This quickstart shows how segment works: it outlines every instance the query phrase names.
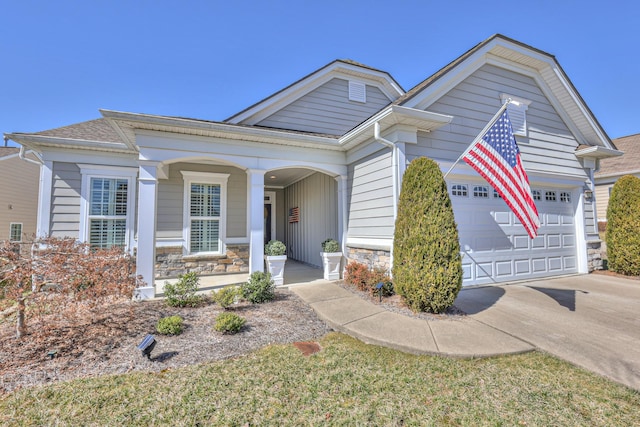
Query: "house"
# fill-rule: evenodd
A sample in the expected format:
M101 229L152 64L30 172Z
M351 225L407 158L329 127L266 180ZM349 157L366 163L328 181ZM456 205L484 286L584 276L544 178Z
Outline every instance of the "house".
M38 235L72 236L96 246L122 245L136 253L138 274L148 283L192 269L204 274L263 271L263 243L274 237L287 243L289 258L319 267L321 242L328 237L340 240L346 258L386 268L392 266L394 222L402 177L408 163L419 156L429 156L447 170L508 98L517 102L508 106L542 223L538 237L531 240L502 199L466 164L458 164L447 178L463 251L464 285L475 285L589 272L600 265L596 207L593 197L593 173L599 160L620 154L552 55L498 34L485 40L407 92L388 73L350 60L336 60L224 121L217 121L103 110L99 119L34 134L14 133L7 137L39 153L43 160L38 222ZM155 287L148 285L138 288L141 298L153 297Z
M620 151L624 152L624 156L604 159L600 162L599 167L595 173L595 192L596 204L598 215L598 220L602 230L607 222L606 216L609 198L613 186L618 179L625 175L633 175L640 178L640 134L636 134L615 139L613 142Z
M36 224L38 200L38 187L40 168L33 153L21 153L20 149L15 147L0 147L0 175L2 183L0 187L0 242L9 240L13 242L28 243L36 232Z

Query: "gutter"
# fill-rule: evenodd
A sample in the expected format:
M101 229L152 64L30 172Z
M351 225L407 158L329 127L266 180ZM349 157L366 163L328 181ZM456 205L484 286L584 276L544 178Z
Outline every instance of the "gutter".
M34 155L38 160L33 160L25 157L25 149L24 145L20 144L19 158L24 161L30 163L40 166L44 164L43 160L39 154L33 151L32 152ZM8 142L10 138L4 134L3 139L4 137L4 144L6 148Z

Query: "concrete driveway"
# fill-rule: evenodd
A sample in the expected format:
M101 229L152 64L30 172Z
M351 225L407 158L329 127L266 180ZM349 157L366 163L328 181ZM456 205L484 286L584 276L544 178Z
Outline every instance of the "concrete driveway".
M478 321L525 341L544 351L640 391L640 281L595 274L541 280L509 285L467 289L461 291L455 304Z

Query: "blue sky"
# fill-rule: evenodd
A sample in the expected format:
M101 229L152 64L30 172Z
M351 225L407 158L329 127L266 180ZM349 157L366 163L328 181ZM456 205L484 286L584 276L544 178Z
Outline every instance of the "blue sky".
M432 1L325 0L321 1L211 1L118 0L66 1L0 0L0 133L41 131L100 117L99 108L216 120L223 120L335 59L352 59L390 73L407 90L494 33L500 33L554 55L611 138L640 133L640 8L635 1Z

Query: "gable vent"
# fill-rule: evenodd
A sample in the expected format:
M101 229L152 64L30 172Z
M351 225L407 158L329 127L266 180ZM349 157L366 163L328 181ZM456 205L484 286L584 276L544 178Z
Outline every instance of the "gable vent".
M513 129L515 135L527 136L527 127L526 112L531 101L501 93L501 99L504 104L510 98L513 102L508 104L507 109L508 113Z
M366 103L366 84L359 82L349 81L349 100L359 102Z

